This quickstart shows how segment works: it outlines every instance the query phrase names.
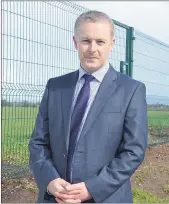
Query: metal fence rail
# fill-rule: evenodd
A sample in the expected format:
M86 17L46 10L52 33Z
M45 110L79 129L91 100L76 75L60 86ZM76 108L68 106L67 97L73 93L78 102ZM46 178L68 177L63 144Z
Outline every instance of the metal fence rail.
M88 10L71 2L67 1L3 1L2 4L2 91L2 170L2 174L18 175L19 176L28 171L28 144L33 128L38 108L47 80L52 77L59 76L79 68L78 54L74 47L72 40L74 23L76 18L83 12ZM133 77L142 81L147 85L148 95L155 95L159 101L159 96L167 96L169 82L168 78L164 78L168 72L167 68L169 60L163 56L168 54L168 47L147 38L138 32L135 33L134 50L132 50L133 44L133 28L113 20L115 24L116 34L115 32L116 43L114 48L109 57L111 63L117 71L122 71L131 76L133 72ZM164 141L168 141L168 111L168 106L154 109L154 105L148 108L153 109L153 113L150 112L150 129L155 127L156 132L157 127L163 130L163 134L158 130L158 140L153 134L150 138L150 144L159 143ZM157 125L152 125L151 117L153 117L153 121L160 118L157 114L157 109L166 110L161 113L166 120L160 120ZM149 68L158 73L158 77L162 77L160 84L158 79L155 74L150 78L144 78L143 74L149 76ZM152 49L155 53L154 47L160 53L152 55ZM154 67L156 63L159 63L158 69ZM160 92L162 86L164 90L164 93ZM157 87L155 93L153 87ZM133 53L134 55L134 65L133 62ZM156 118L152 115L155 114Z

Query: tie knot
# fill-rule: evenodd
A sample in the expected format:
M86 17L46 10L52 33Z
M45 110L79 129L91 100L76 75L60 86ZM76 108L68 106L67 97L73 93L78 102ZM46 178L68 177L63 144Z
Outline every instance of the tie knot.
M84 75L83 76L84 80L85 78L85 84L87 84L91 82L94 78L94 76L87 74L86 74Z

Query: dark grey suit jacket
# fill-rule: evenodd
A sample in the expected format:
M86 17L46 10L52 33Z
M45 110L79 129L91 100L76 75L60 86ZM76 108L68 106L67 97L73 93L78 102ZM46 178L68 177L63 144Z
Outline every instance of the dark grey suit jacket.
M117 203L132 203L132 198L130 178L131 176L143 160L145 155L145 151L147 146L148 134L147 109L146 98L146 90L144 84L135 80L116 71L111 66L105 76L90 110L85 123L79 140L76 147L73 166L73 183L84 182L96 202ZM59 177L66 179L66 172L67 156L69 140L71 109L74 91L78 76L78 71L55 78L50 79L47 84L38 113L34 130L29 144L30 158L30 166L33 172L39 191L38 202L56 202L53 196L49 196L46 192L47 187L50 181Z

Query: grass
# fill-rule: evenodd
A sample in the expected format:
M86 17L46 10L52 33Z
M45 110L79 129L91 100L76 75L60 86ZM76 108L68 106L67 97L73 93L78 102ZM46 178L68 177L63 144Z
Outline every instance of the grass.
M169 174L169 166L164 164L158 165L154 163L153 165L147 164L149 165L144 164L142 167L142 168L137 169L132 179L133 184L135 184L132 189L133 195L134 203L169 203L169 187L167 179ZM159 198L159 197L154 195L149 192L150 191L151 191L153 187L154 189L152 190L159 189L160 186L160 188L165 194L165 195L162 193L164 198L164 195L165 197L165 199ZM153 182L156 178L157 180L157 185L149 187L145 190L145 186L152 181ZM158 178L159 180L161 176L165 181L163 184L164 181L158 183ZM166 177L166 181L164 178ZM148 192L147 190L148 188Z
M156 126L169 126L169 110L167 111L156 111L158 110L154 111L150 110L148 112L148 117L149 125Z
M167 185L163 187L163 191L169 195L169 185Z
M165 199L158 198L158 197L152 194L151 193L141 189L135 188L132 190L133 196L133 202L136 203L167 203L169 202L169 198Z
M149 173L148 168L141 170L138 169L136 174L135 175L135 180L136 184L139 184L137 185L144 183L145 179L148 177Z
M28 143L31 136L35 121L38 109L37 107L2 107L2 161L6 163L11 163L17 165L24 165L28 164ZM150 125L154 127L160 126L161 127L169 125L169 111L148 111L149 126Z
M10 107L2 107L2 161L7 163L12 162L13 164L20 165L24 165L28 163L28 144L34 125L38 109L33 107L28 108L20 107L14 107L16 108Z

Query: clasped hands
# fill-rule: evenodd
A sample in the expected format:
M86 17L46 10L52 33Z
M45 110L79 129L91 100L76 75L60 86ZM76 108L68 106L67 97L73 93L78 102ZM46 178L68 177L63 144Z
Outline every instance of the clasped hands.
M88 191L84 182L79 183L75 184L71 184L67 182L63 179L59 178L56 179L51 181L48 186L48 190L55 198L58 203L80 203L86 200L87 200L91 199L91 195Z

